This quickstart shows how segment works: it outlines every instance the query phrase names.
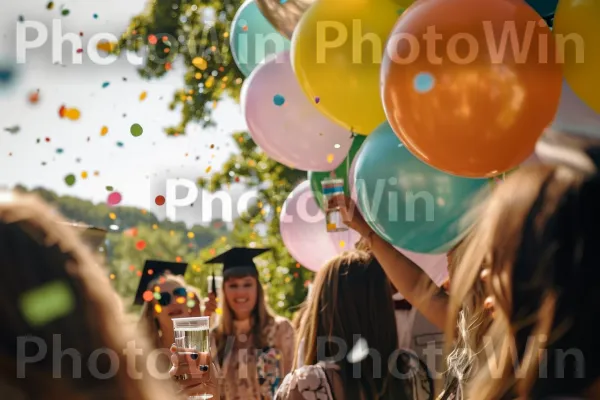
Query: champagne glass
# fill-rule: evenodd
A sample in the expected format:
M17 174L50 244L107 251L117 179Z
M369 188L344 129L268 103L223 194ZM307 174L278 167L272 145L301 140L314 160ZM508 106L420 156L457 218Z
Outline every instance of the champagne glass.
M193 349L199 352L206 353L210 353L209 328L209 317L189 317L187 318L176 318L172 319L174 327L175 341L177 347L188 350ZM190 400L204 400L213 398L212 394L205 393L200 395L187 397ZM189 352L190 357L193 352ZM183 354L188 354L187 352Z

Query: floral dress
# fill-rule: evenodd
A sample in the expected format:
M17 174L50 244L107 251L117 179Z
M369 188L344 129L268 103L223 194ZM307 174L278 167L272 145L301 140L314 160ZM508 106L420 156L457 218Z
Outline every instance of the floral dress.
M281 317L275 317L274 321L266 331L268 347L264 349L255 349L252 336L245 333L249 331L249 323L236 324L236 333L232 349L226 357L220 369L221 398L227 400L267 400L272 399L282 380L291 370L294 354L294 331L290 321ZM211 348L216 349L215 339L211 337Z
M287 375L275 396L275 400L345 400L343 383L340 376L335 372L339 370L338 365L321 362L315 365L310 365L299 368ZM433 395L433 383L425 366L415 355L414 357L410 357L410 366L416 373L410 380L410 385L407 385L408 398L414 400L431 400Z

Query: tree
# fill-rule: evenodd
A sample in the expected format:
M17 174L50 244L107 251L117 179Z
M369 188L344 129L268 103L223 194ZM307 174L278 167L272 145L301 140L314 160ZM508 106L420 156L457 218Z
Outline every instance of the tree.
M192 122L199 123L204 126L216 124L212 117L212 109L226 96L239 100L241 84L244 78L237 67L229 50L229 26L242 0L156 0L151 2L145 11L133 19L117 45L117 52L130 51L147 53L146 62L139 71L142 76L149 79L160 78L182 62L184 69L184 87L176 89L170 109L181 108L182 120L177 126L165 129L168 135L185 135L185 127ZM233 183L241 183L259 192L255 205L237 220L229 244L246 246L269 247L273 250L264 257L260 268L272 308L285 315L291 315L290 308L302 302L306 295L306 281L312 278L312 273L296 263L286 250L279 231L279 214L284 201L299 181L306 179L306 173L286 167L267 157L255 144L247 132L233 133L239 152L226 161L221 170L213 174L209 180L198 180L199 186L215 192Z

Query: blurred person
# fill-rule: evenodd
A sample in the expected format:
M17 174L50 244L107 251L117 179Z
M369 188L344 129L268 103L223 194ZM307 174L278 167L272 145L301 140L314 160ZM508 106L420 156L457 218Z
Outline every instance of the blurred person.
M493 317L486 348L479 358L479 372L468 385L466 394L471 398L494 399L600 399L600 355L597 342L598 334L594 319L600 308L600 253L597 248L600 243L600 177L597 173L565 166L538 165L520 169L496 190L483 209L481 223L475 228L474 238L456 272L451 289L450 316L456 315L468 293L483 282L486 296L485 307Z
M332 260L317 272L312 295L308 302L306 314L300 329L297 346L304 346L294 363L294 371L286 377L276 395L276 400L332 399L341 400L374 400L431 399L433 395L433 383L424 366L413 353L399 350L392 295L392 288L380 265L367 251L355 250L343 254ZM361 372L356 376L357 369Z
M54 210L35 196L0 191L0 266L4 278L0 295L0 314L4 322L0 335L0 383L3 398L6 394L11 400L30 399L70 400L103 399L160 400L175 398L175 394L168 385L155 379L143 369L151 351L148 340L127 323L119 297L114 291L104 270L98 266L90 250L81 240L77 232L58 216ZM132 342L141 354L131 358L125 351ZM132 378L132 372L141 370L138 376Z

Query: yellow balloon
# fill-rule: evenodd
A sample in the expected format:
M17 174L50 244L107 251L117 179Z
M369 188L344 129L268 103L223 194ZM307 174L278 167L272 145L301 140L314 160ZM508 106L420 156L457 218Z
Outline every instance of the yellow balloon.
M413 1L383 0L317 0L304 14L294 32L291 52L294 71L303 89L309 98L313 100L321 112L341 125L358 134L367 135L386 119L380 95L380 68L387 40L396 22L406 6Z
M556 11L553 30L558 48L559 57L564 53L564 67L564 75L567 82L580 99L595 111L600 113L600 35L599 31L600 11L600 1L594 0L560 0Z

